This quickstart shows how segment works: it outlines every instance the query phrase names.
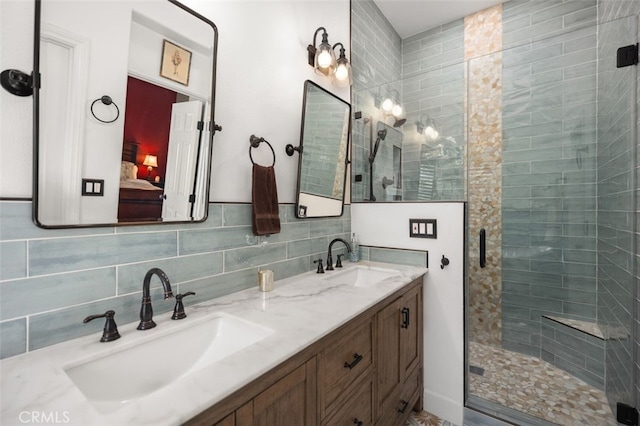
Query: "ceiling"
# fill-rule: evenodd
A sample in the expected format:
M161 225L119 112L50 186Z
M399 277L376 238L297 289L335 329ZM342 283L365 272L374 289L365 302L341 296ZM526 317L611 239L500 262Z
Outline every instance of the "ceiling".
M446 23L503 2L506 0L373 0L401 37L403 39L439 25Z

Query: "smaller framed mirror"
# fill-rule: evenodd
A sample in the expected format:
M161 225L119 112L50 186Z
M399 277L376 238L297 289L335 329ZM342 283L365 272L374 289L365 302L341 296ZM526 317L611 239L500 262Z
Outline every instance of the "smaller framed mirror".
M343 215L349 140L351 131L351 105L307 79L304 87L304 91L300 146L300 155L297 186L296 218L334 217Z

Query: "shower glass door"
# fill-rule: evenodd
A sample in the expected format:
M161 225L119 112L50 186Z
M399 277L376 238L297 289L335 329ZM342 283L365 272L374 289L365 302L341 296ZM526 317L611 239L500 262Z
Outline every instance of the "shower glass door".
M635 270L636 211L637 67L616 68L616 48L637 43L637 17L630 17L598 26L583 28L469 60L467 64L467 142L468 240L466 306L467 367L466 371L467 405L514 422L615 425L616 402L635 405L634 328L634 307L637 296Z

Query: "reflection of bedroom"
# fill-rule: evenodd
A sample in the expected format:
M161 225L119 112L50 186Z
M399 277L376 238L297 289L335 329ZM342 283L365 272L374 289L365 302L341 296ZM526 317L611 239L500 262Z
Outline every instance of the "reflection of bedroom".
M164 181L167 159L169 135L171 120L171 110L173 103L178 102L179 95L174 91L154 85L130 76L128 78L123 141L132 142L139 144L135 163L139 168L137 178L153 181L157 175L160 181ZM156 155L158 167L154 167L149 177L147 167L142 167L146 155Z

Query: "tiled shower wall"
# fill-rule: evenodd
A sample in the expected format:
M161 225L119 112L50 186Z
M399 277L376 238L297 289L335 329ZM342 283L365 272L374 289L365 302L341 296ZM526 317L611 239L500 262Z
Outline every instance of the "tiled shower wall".
M352 10L351 45L353 73L352 100L353 112L362 112L362 118L353 121L351 157L352 161L352 201L357 202L369 199L369 166L368 162L370 139L375 137L377 130L377 122L385 120L376 104L391 90L401 91L400 82L402 68L401 55L402 49L400 37L372 0L352 0L351 5ZM353 179L354 175L361 175L361 180Z
M464 29L463 20L459 19L420 33L402 40L402 96L408 120L403 127L403 200L424 200L421 194L430 193L434 194L427 200L464 200L464 180L463 149L465 141L464 136L464 82L465 78L464 55ZM428 116L433 119L442 139L449 139L445 142L447 150L442 156L436 150L431 150L436 144L417 132L417 121ZM430 163L434 167L435 181L432 190L421 188L420 175L420 167ZM433 158L429 158L429 153L433 153Z
M620 46L635 43L640 39L637 23L640 16L640 2L634 0L626 1L600 0L599 5L599 48L600 68L598 101L599 107L598 150L598 322L601 328L610 339L606 341L606 390L608 399L613 409L617 401L640 406L638 378L640 374L639 346L640 336L637 314L640 310L638 295L637 249L638 245L638 202L633 195L637 193L639 178L637 163L637 137L640 133L640 85L636 84L636 123L629 119L633 116L632 92L633 80L638 78L637 66L616 70L614 66L616 49ZM636 400L632 400L634 385ZM638 34L633 37L633 26ZM634 303L636 315L634 320Z
M103 326L96 321L86 324L81 321L88 315L99 314L111 309L116 310L116 323L123 324L136 321L139 317L142 283L146 271L153 267L160 267L169 276L175 294L193 290L197 295L184 300L186 304L197 303L256 286L259 268L274 269L276 280L313 270L312 260L326 256L328 244L335 237L350 238L350 206L345 206L344 215L339 218L299 220L295 218L293 205L280 205L281 233L257 240L251 232L251 204L210 204L208 220L198 224L47 230L38 228L31 222L31 202L0 201L0 358L8 357L88 334L95 334L97 339ZM165 315L173 309L173 300L163 301L159 280L154 276L152 296L155 315Z
M502 242L502 346L508 349L540 357L540 315L549 314L590 321L596 320L596 189L595 147L596 111L596 0L576 0L561 2L546 2L513 0L503 4L503 95Z

